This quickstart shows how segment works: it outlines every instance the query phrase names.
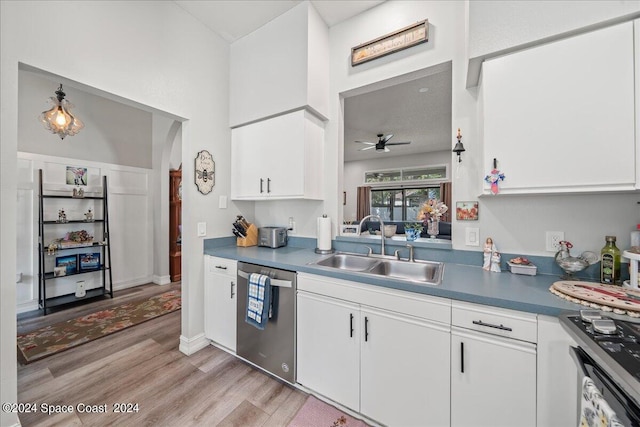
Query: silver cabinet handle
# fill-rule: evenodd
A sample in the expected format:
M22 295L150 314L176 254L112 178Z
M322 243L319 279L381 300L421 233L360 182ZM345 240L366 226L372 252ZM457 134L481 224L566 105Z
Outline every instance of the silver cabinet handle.
M483 322L484 321L479 320L477 321L475 320L471 322L476 325L494 328L497 329L507 331L512 331L512 328L504 326L505 325L499 324L501 325L496 325Z

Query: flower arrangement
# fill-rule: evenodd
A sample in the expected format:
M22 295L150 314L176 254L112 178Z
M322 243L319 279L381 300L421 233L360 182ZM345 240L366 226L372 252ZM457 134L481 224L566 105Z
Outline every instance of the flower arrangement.
M441 201L435 199L430 199L424 203L419 212L417 219L421 221L426 225L431 221L439 221L444 214L448 211L448 206Z

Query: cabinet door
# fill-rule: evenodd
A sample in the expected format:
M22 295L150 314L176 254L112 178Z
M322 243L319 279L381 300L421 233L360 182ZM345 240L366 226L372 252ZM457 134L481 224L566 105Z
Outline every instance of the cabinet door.
M448 326L421 321L394 313L362 307L361 314L363 325L361 348L361 413L386 425L395 426L448 426L450 418L450 330Z
M321 180L323 160L322 142L323 130L309 114L301 110L237 128L232 130L232 174L231 193L233 199L257 200L299 198L320 198L317 181Z
M205 282L204 295L205 305L204 309L205 331L205 336L215 342L235 352L236 350L236 325L237 301L236 294L237 290L236 283L236 278L227 274L222 274L216 273L216 258L205 256Z
M635 140L633 23L628 22L485 61L483 65L482 89L484 124L484 169L489 172L495 157L506 179L499 184L501 193L536 193L593 191L606 189L631 190L635 188L636 146ZM485 184L485 193L490 190Z
M468 332L453 326L451 336L451 427L527 427L536 425L536 348L534 344L473 332Z
M360 313L357 305L331 298L323 297L298 291L297 302L297 382L355 411L359 411L360 375L359 367L360 353L359 349L360 341Z

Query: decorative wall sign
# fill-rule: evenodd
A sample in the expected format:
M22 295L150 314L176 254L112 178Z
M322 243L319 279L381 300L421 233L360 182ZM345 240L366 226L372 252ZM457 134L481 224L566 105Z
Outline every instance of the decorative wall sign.
M215 172L215 164L210 153L206 150L202 150L197 155L195 159L195 183L199 191L203 194L207 194L211 192L215 184L214 174Z
M354 66L417 45L428 41L428 20L424 20L373 40L359 45L351 49L351 65Z

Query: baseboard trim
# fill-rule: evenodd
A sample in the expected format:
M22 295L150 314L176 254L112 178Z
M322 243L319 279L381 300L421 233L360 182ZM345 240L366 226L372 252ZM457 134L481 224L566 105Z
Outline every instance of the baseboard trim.
M153 283L161 286L171 284L171 282L170 275L159 276L155 275L153 277Z
M188 338L182 335L180 337L179 351L188 356L189 356L206 347L210 344L209 340L205 337L204 332L192 338Z

